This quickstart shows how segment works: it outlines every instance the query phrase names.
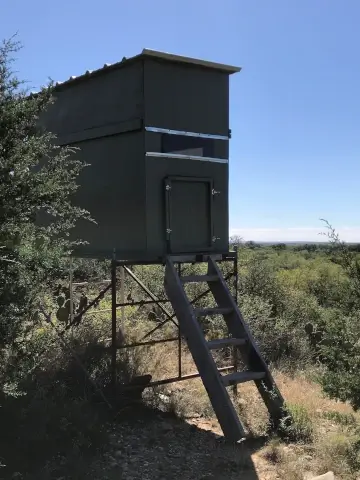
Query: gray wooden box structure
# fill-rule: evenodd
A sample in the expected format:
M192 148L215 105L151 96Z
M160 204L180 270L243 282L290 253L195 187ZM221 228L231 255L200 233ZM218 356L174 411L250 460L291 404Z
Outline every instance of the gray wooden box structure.
M74 202L90 211L98 225L82 221L74 231L74 236L90 243L78 249L76 255L98 258L111 256L114 249L119 260L157 260L168 254L207 253L224 253L228 251L228 211L229 107L229 75L241 70L234 67L145 49L139 55L68 80L56 84L55 95L57 99L43 119L47 128L57 134L59 145L72 145L80 148L76 155L91 165L83 170L79 179L80 186Z

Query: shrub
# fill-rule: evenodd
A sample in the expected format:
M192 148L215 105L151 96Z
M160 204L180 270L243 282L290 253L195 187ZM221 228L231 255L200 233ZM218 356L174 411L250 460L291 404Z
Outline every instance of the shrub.
M39 128L38 122L41 115L52 102L52 85L45 87L36 95L28 95L23 82L16 77L11 68L13 57L19 48L19 44L12 40L3 42L0 49L0 228L0 349L13 342L27 320L29 328L39 300L54 279L59 275L63 275L63 255L68 252L72 245L68 239L69 232L80 218L91 219L86 212L72 204L71 198L77 187L77 176L85 165L74 157L74 149L57 147L54 135ZM41 225L36 221L40 215L46 216L47 221Z
M304 443L312 442L314 433L314 426L311 418L307 409L303 405L293 404L287 404L286 406L287 410L291 416L292 422L287 423L283 422L281 434L289 440L292 441Z
M346 316L339 313L329 318L324 328L324 340L321 345L321 350L322 362L327 368L320 380L325 393L331 397L344 401L349 401L355 410L360 409L360 381L358 373L360 369L360 315Z

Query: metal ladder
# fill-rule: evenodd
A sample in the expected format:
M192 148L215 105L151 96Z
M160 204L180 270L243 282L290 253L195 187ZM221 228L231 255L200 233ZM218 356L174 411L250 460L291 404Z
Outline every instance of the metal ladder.
M284 401L262 356L247 326L214 258L208 256L208 269L206 275L179 276L174 264L176 259L169 256L166 261L165 278L164 284L166 292L176 314L181 330L185 337L189 348L225 437L229 441L236 442L244 438L246 434L234 407L226 388L231 385L250 381L254 381L269 412L271 426L276 429L285 416ZM211 352L213 350L223 348L227 346L236 346L248 370L224 375L219 372ZM197 309L192 306L185 292L184 285L190 282L206 282L218 306L215 308ZM222 314L231 337L210 341L206 340L198 319L204 316Z

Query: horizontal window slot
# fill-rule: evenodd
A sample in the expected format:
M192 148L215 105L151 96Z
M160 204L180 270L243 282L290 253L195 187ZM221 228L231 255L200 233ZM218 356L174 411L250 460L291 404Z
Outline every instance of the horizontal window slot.
M161 152L164 153L183 154L192 156L209 157L214 157L215 140L208 138L186 136L180 135L162 134L161 139Z

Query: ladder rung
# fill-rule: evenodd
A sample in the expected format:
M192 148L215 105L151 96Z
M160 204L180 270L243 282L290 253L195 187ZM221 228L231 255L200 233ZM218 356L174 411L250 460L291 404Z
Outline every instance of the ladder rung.
M233 308L222 308L217 307L213 308L198 308L194 309L196 316L198 317L210 315L225 315L233 312Z
M180 280L184 283L189 283L208 282L215 282L219 280L217 275L191 275L187 276L182 276Z
M208 344L209 349L220 349L225 347L234 346L240 346L246 344L246 339L242 338L227 338L223 339L217 339L209 341Z
M236 372L226 375L222 376L222 380L224 385L227 386L251 381L255 380L259 380L265 377L265 372L264 372L243 371L245 372Z

